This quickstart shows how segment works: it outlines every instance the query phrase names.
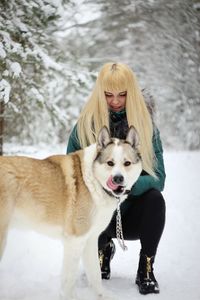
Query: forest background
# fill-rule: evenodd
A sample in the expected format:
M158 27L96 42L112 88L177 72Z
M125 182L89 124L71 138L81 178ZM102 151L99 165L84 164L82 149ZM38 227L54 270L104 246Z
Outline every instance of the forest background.
M60 143L66 144L70 132L80 112L90 93L100 67L107 61L120 61L126 63L133 69L137 76L141 87L148 89L155 99L157 108L157 122L161 132L165 148L180 150L200 150L200 144L200 0L98 0L94 1L88 0L0 0L0 152L3 152L3 144L36 145L42 143L52 145Z

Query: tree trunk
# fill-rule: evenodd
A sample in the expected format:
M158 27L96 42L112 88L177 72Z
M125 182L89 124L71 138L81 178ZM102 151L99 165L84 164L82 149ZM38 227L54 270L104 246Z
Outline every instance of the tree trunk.
M0 154L2 157L3 153L3 139L4 123L4 107L5 105L3 101L0 101Z

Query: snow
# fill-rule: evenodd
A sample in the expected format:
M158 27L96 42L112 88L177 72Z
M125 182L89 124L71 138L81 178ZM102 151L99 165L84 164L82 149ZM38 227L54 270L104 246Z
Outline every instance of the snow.
M193 8L198 10L199 8L200 10L200 2L195 3L193 4Z
M156 259L155 268L155 273L160 285L161 291L160 295L153 295L143 296L139 294L135 285L134 280L137 268L138 257L140 246L138 241L126 242L128 246L128 251L124 252L120 249L116 241L117 251L112 262L112 275L110 281L103 281L103 285L116 295L116 299L120 300L124 299L128 300L149 298L148 300L200 300L200 265L199 261L200 239L200 192L198 180L200 161L200 152L175 152L167 151L165 154L165 160L167 177L164 195L166 200L167 210L166 226L161 240ZM23 232L13 229L9 235L5 254L0 265L0 300L54 300L59 299L60 279L60 274L63 252L61 242L57 240L53 240L33 232ZM77 289L81 299L94 300L92 294L87 286L83 269L80 265L80 275L77 281ZM39 153L28 148L32 156L43 158L57 150L40 149ZM62 149L58 147L60 153L65 153L64 145Z
M37 46L38 45L35 45L34 49L35 54L36 54L41 58L44 65L46 69L51 68L56 69L54 70L60 71L62 70L62 66L58 63L56 62L46 53L45 52L42 48Z
M74 3L78 9L78 10L75 15L75 19L80 23L78 24L84 24L92 21L98 19L101 15L101 11L97 9L96 8L96 4L91 2L85 3L85 1L83 0L75 0Z
M31 88L31 93L34 95L38 102L39 100L42 104L44 102L44 98L38 90L39 89L37 89L34 87Z
M14 62L12 63L11 63L10 67L10 71L13 75L13 77L19 77L20 74L22 70L20 64L18 62Z
M6 57L6 52L4 51L2 43L0 41L0 58L3 59Z
M0 81L0 99L4 99L3 100L5 104L8 103L11 89L10 83L7 80L3 79L1 80Z

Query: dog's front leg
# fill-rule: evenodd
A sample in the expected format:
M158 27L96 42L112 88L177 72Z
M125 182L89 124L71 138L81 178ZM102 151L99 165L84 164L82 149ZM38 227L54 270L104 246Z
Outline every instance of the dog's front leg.
M96 233L95 235L89 238L86 243L85 247L83 251L83 261L85 269L86 274L88 281L96 295L97 299L108 300L114 299L113 295L109 292L104 289L102 285L101 272L98 254L98 239Z
M101 294L102 290L102 286L101 273L99 261L98 256L98 244L97 237L95 236L91 236L93 237L88 238L83 253L83 261L87 278L89 283L97 294Z
M64 241L64 256L63 263L62 278L62 282L61 299L64 300L75 300L79 299L75 296L75 286L78 270L80 259L83 249L84 241L79 237L66 237Z

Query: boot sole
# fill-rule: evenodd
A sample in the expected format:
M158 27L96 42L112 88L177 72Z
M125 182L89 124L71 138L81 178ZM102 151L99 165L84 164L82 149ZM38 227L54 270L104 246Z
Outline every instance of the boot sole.
M102 275L102 279L109 280L110 278L110 273L108 274L100 274Z
M155 290L151 289L153 290L150 289L146 291L141 288L140 286L140 282L137 280L136 279L135 283L138 287L138 289L139 293L143 295L152 294L158 294L161 292L159 290Z

